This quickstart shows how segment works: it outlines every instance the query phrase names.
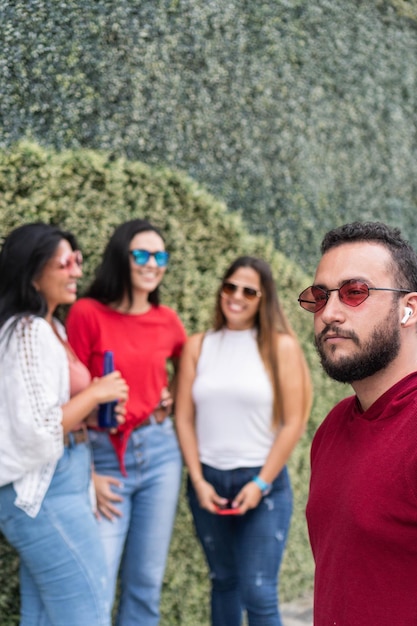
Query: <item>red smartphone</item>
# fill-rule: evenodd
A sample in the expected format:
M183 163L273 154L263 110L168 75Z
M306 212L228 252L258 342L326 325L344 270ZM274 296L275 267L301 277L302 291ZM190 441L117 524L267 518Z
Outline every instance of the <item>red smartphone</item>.
M226 504L221 506L215 504L216 513L219 515L239 515L240 513L240 509L238 508L232 508L232 501L228 500Z

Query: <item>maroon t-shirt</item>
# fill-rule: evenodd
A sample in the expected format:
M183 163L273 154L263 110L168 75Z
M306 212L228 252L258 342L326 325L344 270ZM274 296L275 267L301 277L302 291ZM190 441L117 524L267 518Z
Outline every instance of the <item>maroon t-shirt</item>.
M307 515L311 543L316 565L314 622L315 626L417 626L417 373L412 373L396 384L379 398L367 411L363 412L355 396L343 400L329 414L314 436L311 455L312 470Z

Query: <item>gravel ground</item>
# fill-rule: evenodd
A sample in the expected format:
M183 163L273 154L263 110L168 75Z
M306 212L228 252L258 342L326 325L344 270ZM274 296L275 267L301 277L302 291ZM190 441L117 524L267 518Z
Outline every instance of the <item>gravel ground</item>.
M312 594L311 594L288 603L282 603L280 607L283 623L284 626L313 626L313 603Z

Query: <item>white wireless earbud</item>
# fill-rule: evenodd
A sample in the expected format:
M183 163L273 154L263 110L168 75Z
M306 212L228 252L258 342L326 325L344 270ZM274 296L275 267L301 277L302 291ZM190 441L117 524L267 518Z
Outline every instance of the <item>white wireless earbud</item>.
M413 314L413 310L409 307L405 307L404 311L404 315L401 321L401 324L405 324L411 316Z

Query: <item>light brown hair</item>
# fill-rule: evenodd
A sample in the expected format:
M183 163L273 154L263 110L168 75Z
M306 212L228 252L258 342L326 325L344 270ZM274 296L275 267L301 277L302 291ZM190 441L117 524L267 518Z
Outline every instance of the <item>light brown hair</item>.
M257 333L257 342L260 356L271 379L274 399L273 408L273 426L277 426L283 418L282 396L280 392L279 371L279 365L277 355L277 334L289 334L296 339L295 334L290 325L280 304L275 283L270 266L264 260L251 256L241 256L234 261L225 272L216 297L213 327L215 331L221 330L228 324L221 307L221 293L223 283L240 268L247 267L252 269L259 275L262 295L260 299L259 306L254 322ZM306 412L310 410L311 403L310 401L311 393L310 378L306 362L303 360L306 400ZM305 420L309 417L307 413Z

